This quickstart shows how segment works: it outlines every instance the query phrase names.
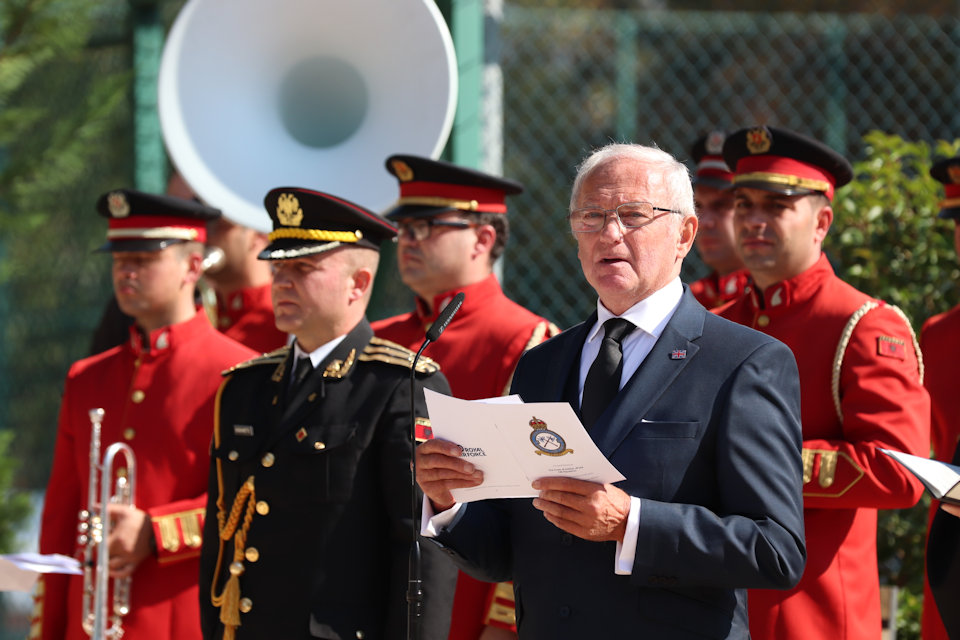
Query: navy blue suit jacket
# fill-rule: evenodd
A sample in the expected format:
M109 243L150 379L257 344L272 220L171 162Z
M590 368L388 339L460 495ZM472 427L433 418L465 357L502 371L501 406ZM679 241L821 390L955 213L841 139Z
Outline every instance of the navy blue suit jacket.
M790 588L800 579L805 561L803 522L799 379L792 351L775 339L707 312L685 288L679 308L644 361L590 432L601 451L627 478L616 486L641 500L639 537L631 576L614 574L616 542L589 542L566 533L549 523L528 499L494 500L469 503L436 539L462 568L483 580L514 580L520 638L543 640L570 638L748 638L745 588ZM528 402L567 400L578 407L572 376L577 376L580 352L596 316L527 352L517 367L512 390Z

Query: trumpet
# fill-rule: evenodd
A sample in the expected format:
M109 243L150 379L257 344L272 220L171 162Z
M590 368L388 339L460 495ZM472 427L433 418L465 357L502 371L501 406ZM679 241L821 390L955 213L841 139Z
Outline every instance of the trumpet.
M101 464L100 456L101 425L104 414L102 407L89 410L92 431L90 449L90 469L88 483L88 508L79 512L78 543L84 548L83 569L84 582L82 616L82 627L93 640L118 640L123 637L122 618L130 612L130 577L113 579L112 610L108 616L107 600L110 587L107 544L110 531L110 522L105 505L112 503L132 506L136 483L135 458L131 447L123 443L115 443L107 447ZM126 463L126 472L119 471L114 485L110 486L114 475L114 460L119 453L123 453Z

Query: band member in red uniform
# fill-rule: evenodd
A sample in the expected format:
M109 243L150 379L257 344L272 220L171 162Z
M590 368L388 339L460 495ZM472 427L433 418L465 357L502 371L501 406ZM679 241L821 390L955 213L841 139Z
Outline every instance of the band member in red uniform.
M217 328L233 339L259 352L269 352L286 344L288 336L276 327L270 296L271 271L269 265L256 257L268 243L269 217L264 213L261 218L251 218L232 214L219 216L209 222L204 274L200 282L199 301ZM133 320L119 309L115 297L109 301L94 335L91 346L91 354L98 353L125 341L128 329ZM168 182L167 194L188 200L200 201L180 173L174 173Z
M690 284L691 291L699 302L709 309L713 309L742 295L748 280L748 275L736 250L733 228L733 210L732 173L721 155L726 133L722 131L714 131L696 140L691 151L696 167L693 179L694 197L699 223L695 246L703 263L711 268L711 273Z
M924 358L925 372L924 383L929 392L931 401L931 441L933 457L947 463L951 462L960 437L960 423L957 418L960 413L960 395L956 391L957 364L960 359L960 305L948 311L929 318L923 325L920 340ZM954 157L936 162L930 170L931 177L944 184L945 198L941 203L938 217L954 221L954 244L960 255L960 157ZM925 577L922 624L922 637L926 640L948 640L949 636L942 621L928 582ZM940 506L940 502L934 501L931 506L930 519L934 517ZM943 568L931 566L928 571L929 576L934 576ZM957 527L956 523L950 523L944 526Z
M213 310L217 328L231 338L261 353L271 352L287 343L287 335L276 327L270 294L272 277L269 263L258 259L259 253L267 246L270 220L264 211L259 218L230 212L211 221L208 228L208 247L219 250L218 257L204 272L204 282L210 285L215 298ZM168 188L168 193L186 198L196 198L195 193L178 172L172 176Z
M216 331L194 304L194 288L201 273L207 222L220 212L190 200L118 189L100 197L96 210L109 219L108 242L100 250L112 252L114 290L121 310L136 319L126 343L72 364L68 374L61 406L53 465L44 503L39 547L41 552L84 556L78 537L78 513L89 506L91 408L103 408L101 449L120 441L132 447L135 460L136 488L132 507L118 504L107 507L113 525L108 538L111 574L131 577L130 613L121 619L125 640L200 639L197 578L215 396L222 371L256 353ZM86 640L82 608L83 576L45 575L38 584L31 638Z
M764 332L788 344L797 359L801 383L805 522L807 562L801 582L791 591L752 590L748 595L751 631L755 638L855 640L877 639L882 633L876 543L877 509L910 508L919 498L924 487L906 470L878 449L885 448L926 456L929 445L929 398L923 386L919 350L911 327L902 312L851 287L838 278L820 248L834 218L831 203L835 189L851 181L852 169L846 159L819 142L786 129L758 127L739 130L726 139L722 154L734 173L737 248L754 282L751 293L721 311L721 315Z
M506 195L523 192L522 184L444 162L400 154L386 160L387 170L399 180L400 197L395 207L385 215L399 226L397 258L402 281L416 294L414 311L372 323L375 334L415 351L423 343L425 332L446 304L459 292L466 294L462 307L439 341L427 347L426 353L440 364L456 398L475 399L504 395L509 389L515 365L525 350L560 332L554 324L506 298L493 272L493 264L502 253L509 234ZM476 640L485 632L487 637L516 637L512 587L507 583L492 585L459 573L449 640Z

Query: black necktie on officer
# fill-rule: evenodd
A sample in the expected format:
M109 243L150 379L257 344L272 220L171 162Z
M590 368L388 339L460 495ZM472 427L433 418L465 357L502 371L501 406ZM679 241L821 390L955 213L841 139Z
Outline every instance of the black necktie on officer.
M591 428L599 417L618 393L623 366L621 340L636 327L630 321L620 318L612 318L603 323L604 336L597 356L590 368L585 381L581 406L581 413L583 424L587 429Z
M297 359L292 378L291 391L291 395L296 392L296 391L313 369L313 365L310 356L302 356Z

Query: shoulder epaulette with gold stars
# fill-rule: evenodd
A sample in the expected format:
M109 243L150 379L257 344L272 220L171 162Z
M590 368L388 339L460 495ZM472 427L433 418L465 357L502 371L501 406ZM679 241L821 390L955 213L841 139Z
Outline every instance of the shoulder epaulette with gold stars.
M410 368L416 354L411 350L393 342L374 336L358 357L359 361L378 361ZM417 362L416 369L417 373L434 373L440 370L440 365L430 358L422 356Z
M221 375L225 376L235 371L265 364L277 364L283 362L291 347L287 345L278 349L237 364L222 372Z

